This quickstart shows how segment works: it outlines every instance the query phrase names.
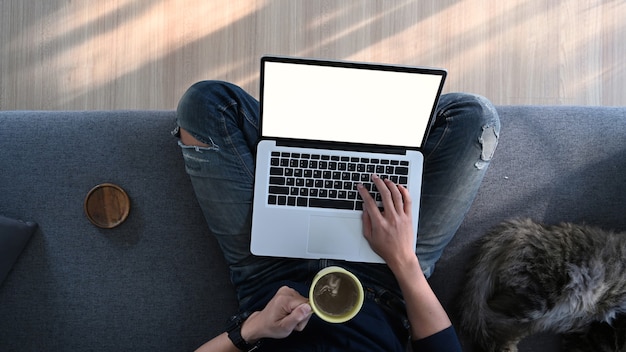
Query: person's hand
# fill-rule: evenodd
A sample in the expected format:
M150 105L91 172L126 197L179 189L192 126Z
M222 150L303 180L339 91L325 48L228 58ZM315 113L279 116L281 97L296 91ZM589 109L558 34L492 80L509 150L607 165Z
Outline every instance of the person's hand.
M357 187L364 204L362 217L363 221L363 234L374 251L383 258L392 270L409 260L415 260L415 249L413 243L414 235L412 225L411 208L412 204L408 190L403 186L395 184L387 179L383 180L376 175L372 175L373 182L381 195L384 210L381 214L375 201L361 183Z
M359 193L364 201L363 222L363 235L368 241L373 250L383 258L396 277L406 303L406 309L411 328L411 335L413 339L421 339L435 334L451 326L450 320L438 299L430 287L420 267L413 244L414 235L412 227L410 194L405 187L396 185L388 180L382 180L374 174L373 180L378 190L381 194L384 210L381 214L376 203L369 193L362 185L358 186Z
M242 336L246 342L253 343L262 338L272 338L279 339L287 337L294 331L302 331L308 322L312 314L312 309L308 303L308 299L302 296L295 290L286 286L282 286L277 292L263 310L252 314L243 324L241 332Z

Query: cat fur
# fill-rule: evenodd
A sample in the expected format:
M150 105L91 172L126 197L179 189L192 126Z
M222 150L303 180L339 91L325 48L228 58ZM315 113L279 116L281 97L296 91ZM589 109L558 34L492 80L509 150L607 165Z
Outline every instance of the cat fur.
M539 224L528 219L517 219L504 222L492 229L479 242L479 250L469 271L461 299L461 328L471 336L478 347L487 352L516 352L518 342L525 337L539 332L568 333L584 333L595 323L611 324L616 317L626 313L626 234L606 231L593 227L568 223L551 226Z

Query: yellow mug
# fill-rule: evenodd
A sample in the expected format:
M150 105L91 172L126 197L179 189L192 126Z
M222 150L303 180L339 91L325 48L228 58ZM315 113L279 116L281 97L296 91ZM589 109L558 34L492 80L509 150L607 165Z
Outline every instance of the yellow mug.
M324 320L331 323L342 323L350 320L359 312L363 304L364 298L364 291L361 283L357 277L346 269L335 266L330 266L319 271L314 278L309 293L309 301L314 313Z

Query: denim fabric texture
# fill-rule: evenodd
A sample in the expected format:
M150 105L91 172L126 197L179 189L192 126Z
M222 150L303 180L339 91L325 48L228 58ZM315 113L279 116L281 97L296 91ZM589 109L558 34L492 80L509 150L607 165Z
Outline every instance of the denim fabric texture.
M190 87L181 99L177 111L177 128L182 128L208 147L188 146L179 141L188 173L210 230L217 238L231 271L231 280L236 288L240 305L244 305L260 286L286 280L308 283L319 269L330 265L341 265L352 271L362 280L364 285L376 291L388 290L400 296L395 278L385 265L377 264L337 262L329 260L303 260L252 256L249 249L255 146L259 138L259 102L236 85L219 81L201 81ZM416 252L425 275L430 276L445 247L453 237L473 201L497 145L500 129L498 114L489 101L480 96L462 93L449 93L441 96L436 112L436 117L422 152L425 157L424 175Z

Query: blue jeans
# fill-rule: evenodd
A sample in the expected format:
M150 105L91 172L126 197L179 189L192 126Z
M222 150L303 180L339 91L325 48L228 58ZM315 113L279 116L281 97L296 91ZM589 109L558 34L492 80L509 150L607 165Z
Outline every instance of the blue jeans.
M366 286L399 293L396 281L386 265L375 264L336 262L328 260L304 260L253 256L249 251L255 144L258 140L259 103L239 87L221 81L205 81L194 84L182 97L177 110L177 124L209 147L187 146L180 142L187 172L190 176L198 201L211 231L216 237L230 269L231 280L236 288L240 305L244 305L259 287L285 280L303 282L309 281L318 270L329 265L341 265L357 274ZM426 277L430 276L445 247L453 237L474 199L497 145L500 127L498 115L491 103L483 97L467 94L455 93L442 96L437 107L436 118L423 150L425 162L417 245L415 250Z

